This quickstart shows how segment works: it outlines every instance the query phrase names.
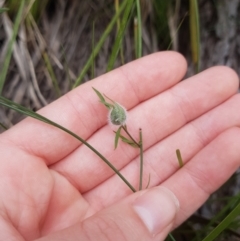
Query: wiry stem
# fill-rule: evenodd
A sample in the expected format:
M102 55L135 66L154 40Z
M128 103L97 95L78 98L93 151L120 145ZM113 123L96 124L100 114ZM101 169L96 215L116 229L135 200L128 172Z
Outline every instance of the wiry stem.
M143 174L143 148L142 133L142 129L139 129L139 135L140 139L139 143L140 147L140 175L139 179L140 177L139 182L139 190L142 190Z
M133 142L140 148L140 146L138 142L134 139L128 131L125 124L124 126L123 124L122 128Z

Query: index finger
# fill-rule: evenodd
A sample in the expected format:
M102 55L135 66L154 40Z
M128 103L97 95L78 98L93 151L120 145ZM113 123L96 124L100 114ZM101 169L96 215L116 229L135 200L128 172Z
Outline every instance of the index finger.
M129 109L171 87L182 79L186 71L186 62L180 54L171 51L167 52L156 53L132 62L82 85L74 90L68 93L46 107L39 111L40 114L72 131L84 139L88 139L93 133L106 124L106 109L99 103L96 95L92 90L92 86L109 96L114 97L114 100L119 102ZM65 157L81 144L69 135L61 131L54 127L33 119L27 118L9 130L2 134L2 138L10 141L33 155L44 159L48 165L50 165Z

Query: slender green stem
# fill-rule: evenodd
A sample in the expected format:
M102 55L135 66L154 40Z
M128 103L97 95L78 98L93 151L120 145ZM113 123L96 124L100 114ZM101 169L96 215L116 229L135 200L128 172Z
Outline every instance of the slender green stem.
M141 15L141 11L140 0L136 0L137 12L137 49L136 54L137 52L137 58L143 57L142 56L142 26Z
M139 186L139 190L142 190L143 174L143 146L142 133L142 129L139 129L139 135L140 139L139 143L140 147L140 175Z
M125 125L123 125L122 128L133 142L140 148L140 144L134 139L128 131Z
M121 63L124 64L124 58L123 49L123 45L121 45L120 49L120 53ZM119 10L119 0L115 0L115 10L117 14ZM121 25L120 20L120 15L117 21L117 33L119 32L120 28L120 23Z
M98 156L115 172L125 183L133 192L136 192L135 188L131 185L121 173L112 165L110 161L109 161L99 152L86 141L74 133L69 130L39 114L32 111L5 98L1 96L0 97L0 104L23 114L51 125L56 127L60 129L69 134L75 138L80 141L90 149Z
M239 217L240 209L240 203L238 203L238 205L226 216L222 222L207 235L202 241L211 241L216 239L224 230L228 228L231 223L235 220L238 215Z
M118 55L120 47L122 46L122 43L125 31L130 18L128 17L131 15L131 11L133 8L134 4L134 0L128 0L128 2L125 9L124 10L123 16L121 21L121 25L118 33L114 44L113 46L111 55L110 55L107 67L107 71L109 71L113 69L115 62L116 59ZM120 9L119 10L120 12Z
M93 21L92 28L92 52L94 51L95 45L95 21ZM94 60L96 59L92 58L92 62L91 73L91 78L93 79L95 76L95 62Z
M48 55L47 52L44 52L43 54L43 58L45 62L46 67L52 81L52 83L54 87L56 93L59 98L61 95L61 91L58 83L57 78L55 74L52 66Z

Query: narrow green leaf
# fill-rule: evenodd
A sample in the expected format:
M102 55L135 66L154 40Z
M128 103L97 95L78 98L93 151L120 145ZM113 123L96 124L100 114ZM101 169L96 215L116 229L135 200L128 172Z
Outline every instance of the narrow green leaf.
M21 21L24 7L25 1L26 0L22 0L20 5L19 8L14 25L13 30L13 34L9 42L9 43L7 51L4 62L3 61L3 66L0 70L0 93L1 95L2 91L5 81L7 73L11 58L13 50L14 43L16 39L19 28Z
M100 101L104 106L105 104L105 108L106 107L109 109L113 108L113 105L107 102L106 102L104 97L98 90L93 87L92 88L98 96L100 100Z
M199 16L198 1L196 0L189 0L190 10L189 9L190 15L190 37L191 45L192 57L193 61L196 66L196 71L199 72L200 64L200 31Z
M178 149L177 148L176 153L179 164L180 168L183 167L184 163L183 165L183 162L180 150Z
M93 87L92 88L98 96L101 102L105 102L105 100L103 96L98 90Z
M136 0L137 12L137 30L136 43L137 45L135 46L137 50L136 53L136 57L138 58L142 57L142 26L141 11L140 0Z
M187 12L183 17L178 26L175 33L174 34L175 37L176 33L177 35L185 19L188 14ZM167 48L167 50L170 50L171 46L173 42L173 40L172 38Z
M92 52L94 51L95 45L95 21L93 21L92 28ZM93 79L95 76L95 61L94 63L95 58L92 58L91 71L91 78Z
M176 240L170 232L168 235L168 236L172 241L176 241Z
M55 74L52 66L48 55L47 52L44 52L43 54L43 58L45 62L46 67L52 81L53 86L58 97L62 96L61 95L61 91L58 83L57 78Z
M236 217L240 215L240 202L229 214L222 222L205 237L202 241L212 241L216 239L231 223L232 222L233 222Z
M120 136L121 140L126 143L130 145L135 148L139 148L139 146L131 140L130 140L125 137L121 135Z
M224 201L228 200L228 203L214 216L209 220L210 219L205 219L207 225L201 228L201 233L200 234L196 232L195 238L191 240L193 241L197 241L200 240L199 237L202 237L201 234L205 234L209 233L209 230L211 230L217 226L227 215L227 214L237 206L240 201L240 194L237 195L232 197L217 198L217 200L210 200L213 202L218 201ZM225 230L227 233L235 235L236 234L232 227L233 222L230 226ZM199 217L197 218L201 218L203 217ZM234 222L236 223L235 220ZM238 226L239 228L239 225Z
M120 50L120 56L122 65L123 65L125 61L124 60L124 56L123 45L121 45ZM116 14L119 10L119 0L115 0L115 8ZM117 28L116 35L119 31L120 27L120 15L117 21Z
M124 36L125 31L129 21L129 17L134 4L135 3L134 0L128 0L128 2L123 14L122 21L120 27L120 29L117 36L114 44L112 50L111 56L110 56L107 68L107 72L108 71L112 70L115 63L115 61L118 55L120 49L122 45L122 41Z
M123 126L120 126L117 131L115 136L115 140L114 147L116 150L119 140L121 131L122 127Z

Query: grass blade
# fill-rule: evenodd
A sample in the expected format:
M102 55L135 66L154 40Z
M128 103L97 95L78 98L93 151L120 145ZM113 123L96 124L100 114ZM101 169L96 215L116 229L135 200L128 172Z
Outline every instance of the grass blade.
M124 36L125 31L129 21L129 17L134 4L134 0L128 0L128 2L126 8L125 8L122 20L120 27L120 29L116 38L115 42L113 46L112 52L108 62L107 71L108 71L112 70L116 59L118 55L120 49L122 45L122 41Z
M94 50L95 42L95 21L93 21L92 28L92 51ZM95 63L94 59L95 61L94 57L92 60L91 69L91 78L93 79L95 76Z
M136 47L137 51L136 52L136 57L138 58L142 57L142 26L141 11L140 0L136 0L137 14L137 24L136 43L137 44Z
M41 121L48 124L56 127L69 134L81 142L85 145L90 149L99 157L116 173L125 183L133 192L136 192L135 188L131 185L121 173L116 169L114 165L112 165L110 161L109 161L99 152L87 142L82 138L64 127L50 120L45 117L26 108L1 96L0 97L0 105L7 107L16 111L27 116L29 116L33 118Z
M125 63L124 58L123 45L121 45L120 50L120 56L122 65ZM119 0L115 0L115 11L118 12L119 10ZM120 27L120 23L121 19L120 21L120 15L117 21L117 30L116 35L119 31Z
M52 66L48 55L45 51L43 54L43 59L44 59L47 70L51 78L52 82L53 85L56 93L59 98L61 96L61 92L58 84L57 79Z
M9 42L8 48L4 63L0 73L0 93L1 95L2 91L5 81L11 58L13 50L14 43L16 39L19 28L21 21L24 8L25 2L25 0L22 0L20 5L19 8L15 21L13 29L13 33L12 37Z
M111 21L102 35L100 39L96 45L91 55L84 66L75 83L73 86L73 88L74 88L81 84L81 82L87 72L91 66L94 59L97 55L106 39L112 30L117 20L122 12L125 8L125 7L128 2L128 0L124 0L119 8L119 10L114 16Z
M190 39L191 43L192 57L193 61L196 66L196 72L199 72L200 64L200 33L199 16L198 1L196 0L189 0L190 2Z
M238 204L229 214L217 227L210 232L210 234L205 237L202 241L210 241L215 240L215 238L219 236L231 223L238 215L239 217L240 211L240 201Z

